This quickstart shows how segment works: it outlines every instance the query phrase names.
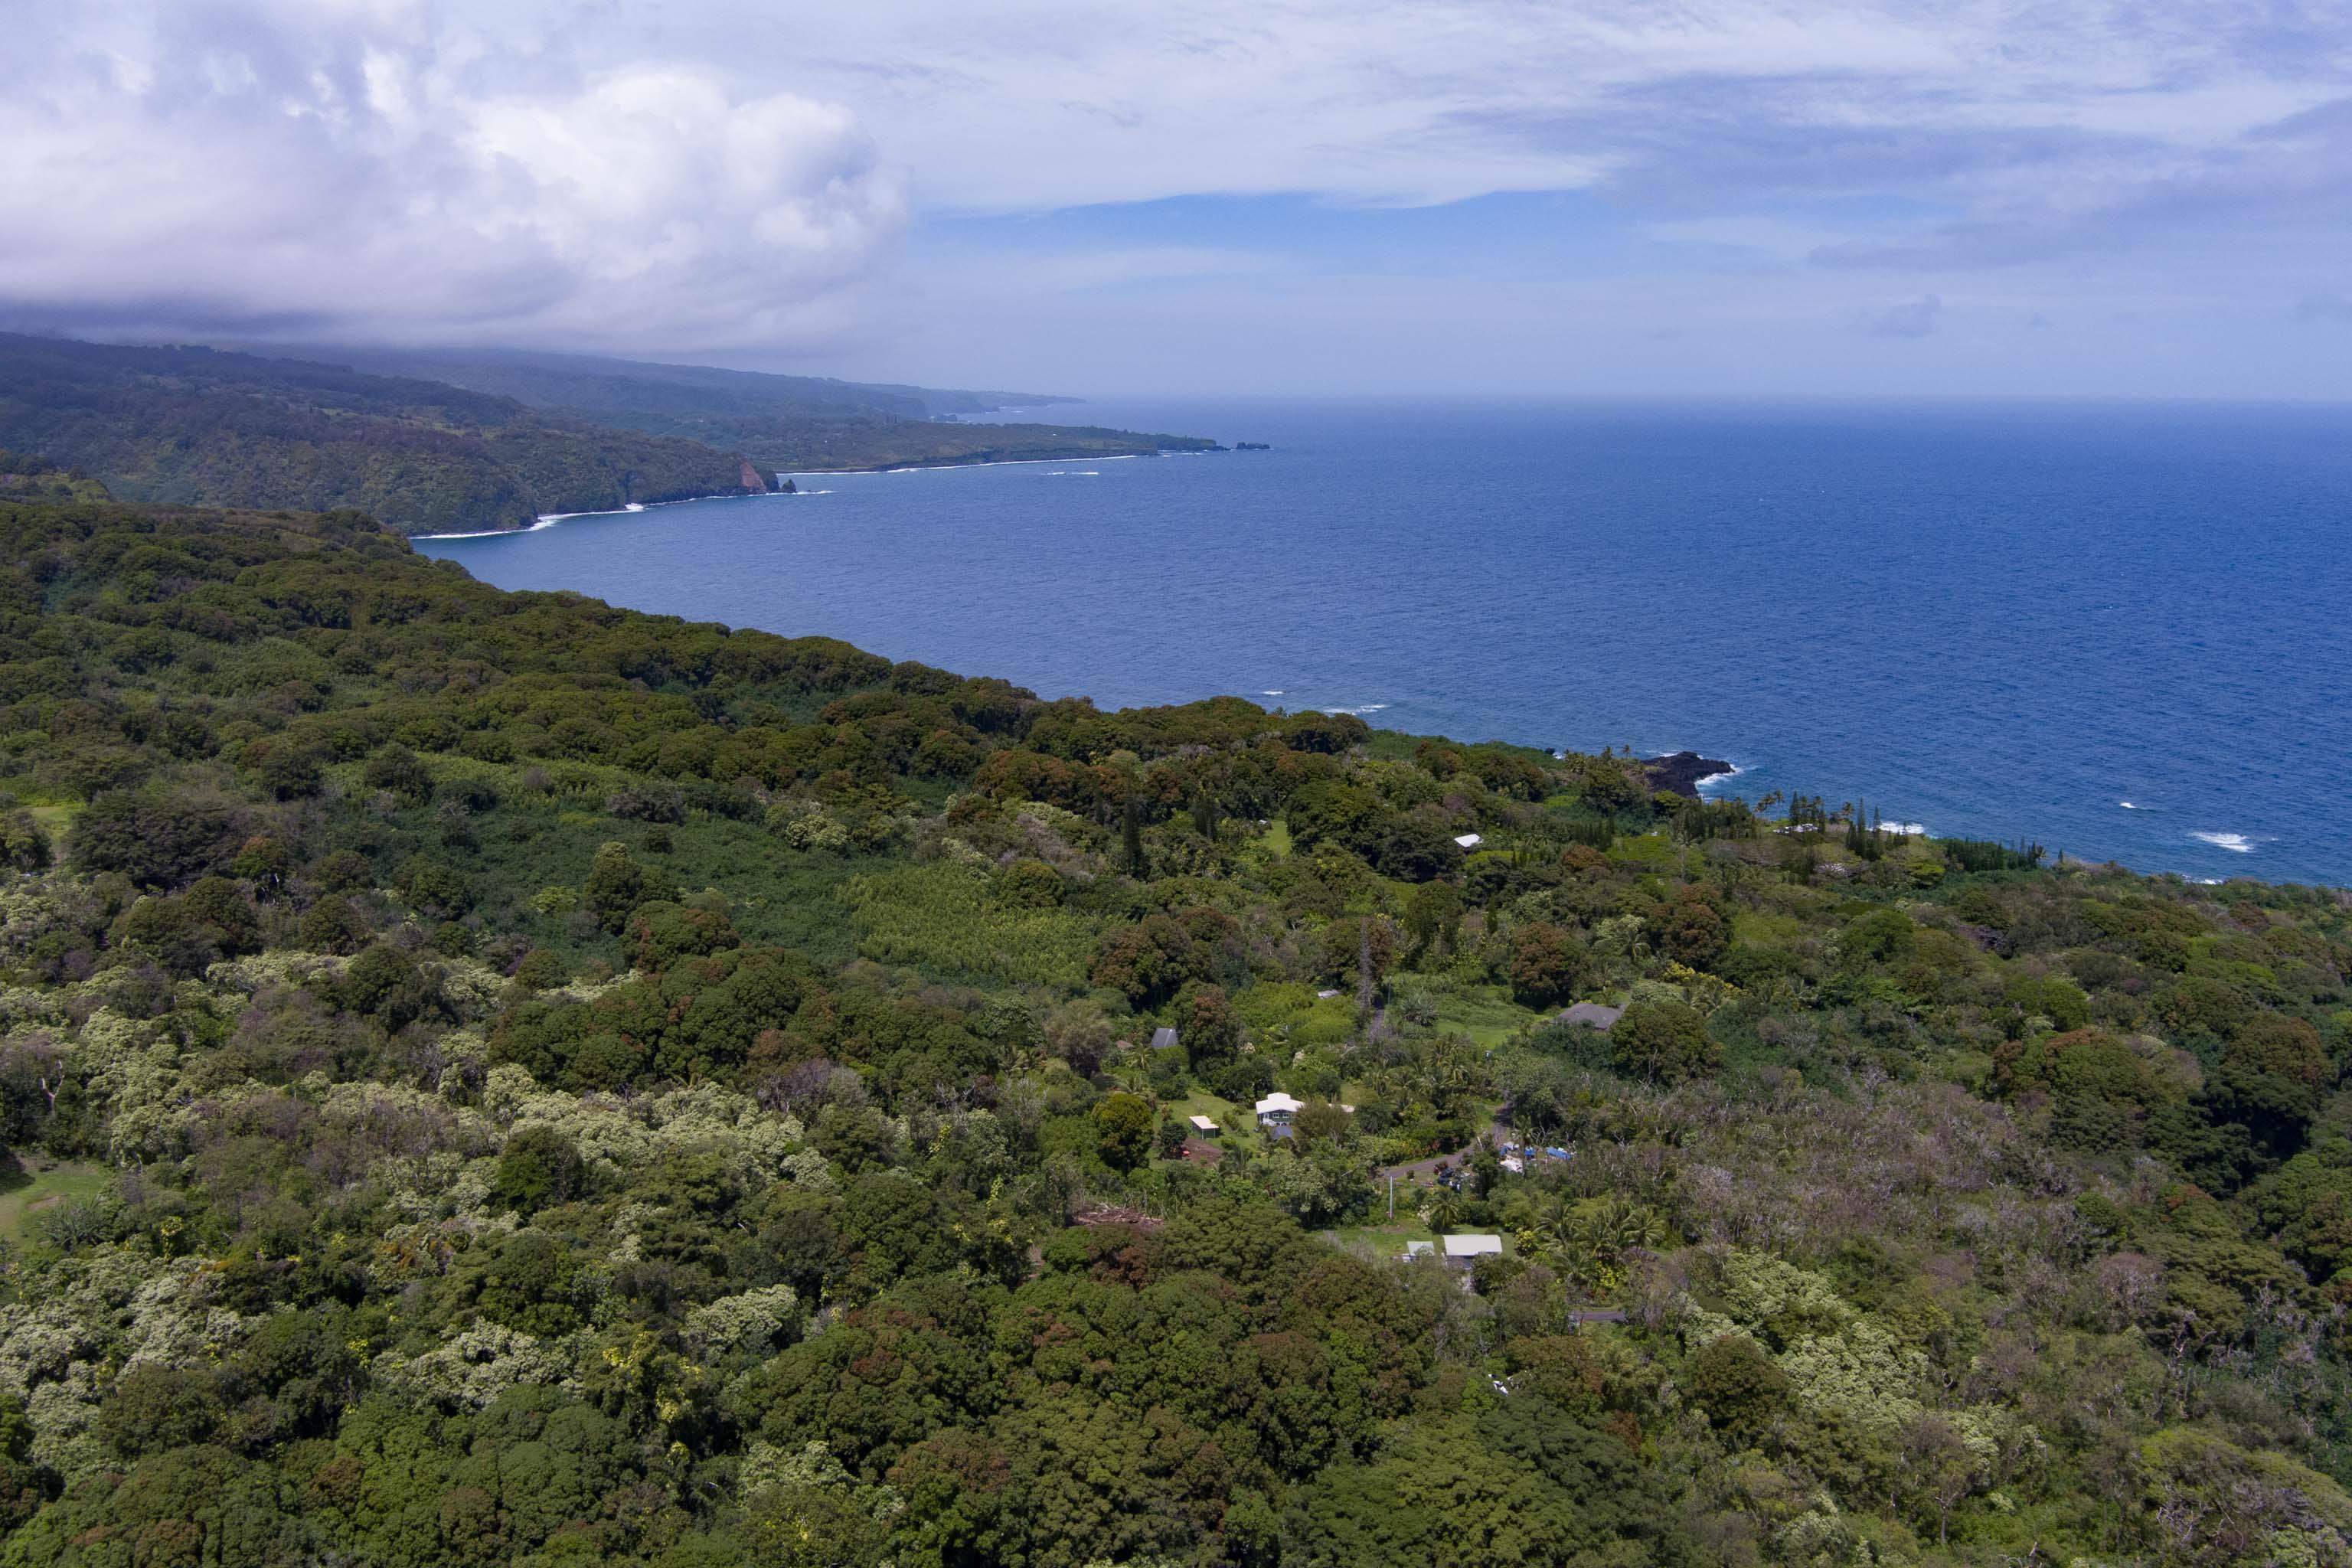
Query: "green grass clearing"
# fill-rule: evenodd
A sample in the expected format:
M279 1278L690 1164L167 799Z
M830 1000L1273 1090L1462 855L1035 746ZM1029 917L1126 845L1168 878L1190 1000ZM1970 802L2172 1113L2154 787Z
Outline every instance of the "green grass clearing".
M1398 1197L1398 1217L1393 1223L1383 1218L1355 1226L1337 1227L1318 1233L1332 1244L1373 1259L1402 1259L1410 1242L1428 1242L1434 1247L1439 1237L1406 1208L1406 1194L1401 1184ZM1506 1256L1515 1249L1508 1234L1503 1236ZM1386 1197L1383 1191L1377 1212L1384 1215ZM1454 1234L1477 1233L1475 1227L1458 1227Z
M1440 1032L1461 1033L1482 1046L1492 1047L1511 1039L1523 1028L1540 1020L1541 1015L1510 1001L1496 987L1475 991L1455 992L1439 997L1436 1007L1436 1026Z
M26 1155L22 1167L0 1174L0 1240L22 1241L24 1223L34 1213L70 1199L93 1198L102 1194L111 1184L112 1173L105 1168L71 1162L57 1163Z

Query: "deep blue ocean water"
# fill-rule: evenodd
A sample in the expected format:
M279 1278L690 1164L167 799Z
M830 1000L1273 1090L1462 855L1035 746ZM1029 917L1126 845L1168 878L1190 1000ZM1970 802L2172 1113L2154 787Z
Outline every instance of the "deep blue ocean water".
M424 543L501 587L575 589L638 609L849 640L874 651L1118 706L1238 692L1273 706L1352 710L1388 728L1576 748L1697 749L1739 766L1709 793L1787 790L1855 799L1940 834L2018 838L2147 870L2352 884L2352 816L2339 797L2352 742L2352 408L2045 405L1767 405L1763 404L1090 402L1052 416L1274 444L1274 451L805 478L803 497L716 500L565 521L532 533Z

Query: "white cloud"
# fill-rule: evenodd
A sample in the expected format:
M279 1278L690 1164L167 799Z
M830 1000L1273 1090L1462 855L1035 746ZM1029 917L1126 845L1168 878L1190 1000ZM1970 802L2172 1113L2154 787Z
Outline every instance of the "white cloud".
M0 65L0 205L40 218L0 228L0 294L21 318L227 331L272 330L439 340L483 335L577 346L777 344L819 333L905 225L904 184L843 107L743 83L709 61L585 62L514 50L423 5L151 6L110 10L89 34L64 26Z
M2113 153L2127 142L2137 163L2204 157L2249 131L2341 94L2352 27L2316 3L2220 16L2202 0L1957 0L1929 7L1909 0L1703 0L1667 6L1646 1L1209 0L1105 15L1067 0L1013 0L988 6L904 0L898 5L830 8L777 50L776 68L854 100L916 175L927 205L977 211L1023 210L1205 191L1308 192L1363 202L1451 200L1497 190L1717 182L1712 155L1739 179L1813 183L1809 155L1863 138L1940 146L1937 166L1911 166L1915 179L2000 184L2012 166L2016 133ZM759 9L740 0L711 0L749 29ZM2003 134L1969 158L1952 142ZM1759 168L1758 152L1780 154L1784 167ZM1869 174L1849 156L1836 169Z
M1746 351L1780 374L1976 355L2030 391L2048 377L1986 324L2044 310L2069 323L2067 374L2146 361L2153 340L2196 345L2283 330L2280 301L2338 294L2352 216L2352 27L2339 0L2218 7L2200 0L1223 0L1118 9L1070 0L909 0L781 8L765 0L59 0L15 27L0 64L0 317L131 330L514 342L685 353L938 378L1055 380L1054 363L1128 384L1232 374L1255 353L1319 369L1406 329L1430 334L1415 361L1367 350L1369 364L1413 378L1433 359L1520 386L1585 372L1575 331L1682 343L1703 386ZM1026 225L1005 216L1181 196L1306 195L1341 206L1393 207L1527 191L1585 191L1551 229L1463 226L1458 256L1432 242L1409 259L1426 285L1389 281L1367 229L1261 226L1213 202L1167 222L1127 211ZM1538 350L1526 316L1496 310L1506 278L1565 335ZM1899 354L1852 330L1859 318L1932 326ZM2292 361L2303 340L2262 338L2247 375ZM2097 333L2121 300L2167 328ZM901 264L898 236L920 222L923 271ZM2299 384L2352 388L2316 360Z

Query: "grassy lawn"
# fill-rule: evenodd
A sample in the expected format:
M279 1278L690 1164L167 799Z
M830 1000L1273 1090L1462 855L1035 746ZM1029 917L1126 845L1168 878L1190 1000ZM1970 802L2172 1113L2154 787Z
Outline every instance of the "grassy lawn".
M1479 991L1449 993L1439 997L1436 1008L1436 1027L1442 1032L1457 1032L1489 1048L1505 1042L1540 1016L1508 1000L1497 987Z
M1407 1209L1404 1190L1400 1186L1397 1220L1391 1224L1381 1216L1362 1225L1337 1227L1318 1233L1333 1244L1369 1258L1394 1259L1402 1258L1408 1242L1437 1243L1437 1236ZM1375 1216L1385 1215L1385 1191L1375 1209ZM1507 1255L1514 1249L1508 1235L1503 1237Z
M1338 1227L1320 1233L1333 1244L1368 1258L1394 1259L1403 1256L1408 1242L1435 1242L1436 1237L1408 1207L1401 1187L1397 1220L1392 1224L1379 1218L1370 1223ZM1375 1215L1385 1215L1385 1192L1375 1208Z
M1181 1123L1195 1115L1207 1116L1227 1132L1251 1131L1255 1125L1252 1108L1223 1100L1197 1086L1181 1100L1163 1101L1166 1110Z
M0 1177L0 1240L20 1241L26 1220L32 1213L68 1199L94 1197L106 1191L113 1177L105 1168L70 1162L56 1163L27 1154L21 1168L12 1168Z

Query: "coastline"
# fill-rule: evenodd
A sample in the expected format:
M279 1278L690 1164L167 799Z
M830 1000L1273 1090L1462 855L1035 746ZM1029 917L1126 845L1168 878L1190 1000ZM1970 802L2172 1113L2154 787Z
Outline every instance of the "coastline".
M912 473L950 469L1076 462L1105 462L1150 458L1203 456L1227 449L1218 447L1200 450L1170 450L1099 455L1090 454L1011 459L945 460L884 467L774 469L777 479ZM756 494L740 491L720 492L625 505L620 508L540 514L527 526L467 531L404 535L409 539L442 542L503 537L532 533L571 519L638 513L657 508L725 500L752 500L830 493L805 489L795 491L768 491Z
M1230 450L1222 447L1194 450L1168 449L1147 452L1127 452L1109 454L1076 454L1024 458L941 459L937 461L851 468L794 468L777 470L781 475L823 477L847 475L907 473L963 468L1032 465L1045 463L1095 462L1205 456Z
M805 491L769 491L757 494L737 491L677 498L658 501L629 504L617 508L537 515L531 523L522 527L459 532L405 535L408 539L440 542L517 536L541 531L567 520L592 517L629 515L660 508L719 500L754 500L771 499L790 499L793 496L825 492Z

